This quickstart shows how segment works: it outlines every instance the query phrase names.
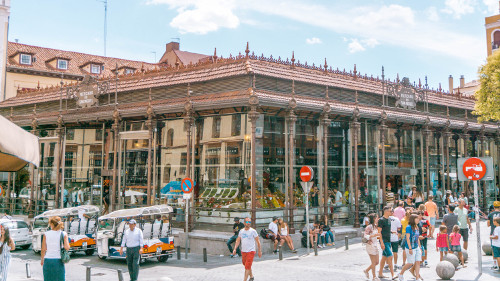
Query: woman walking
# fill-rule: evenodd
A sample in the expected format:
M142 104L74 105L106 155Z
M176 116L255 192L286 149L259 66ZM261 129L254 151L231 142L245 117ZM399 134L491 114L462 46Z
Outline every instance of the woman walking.
M61 249L63 248L69 251L70 247L67 234L62 230L63 224L60 217L51 217L49 220L50 231L45 232L42 242L41 259L41 264L43 267L43 275L45 281L65 281L65 269L64 264L61 260Z
M377 226L378 222L378 216L373 213L368 215L369 223L367 227L365 228L364 237L366 241L366 251L370 258L371 262L370 266L369 266L363 271L367 279L370 279L369 273L370 269L372 271L373 279L374 281L378 281L380 279L375 275L376 269L377 264L378 266L379 260L379 244L378 240L380 236Z
M293 241L291 237L288 232L288 227L287 223L285 223L281 217L278 221L279 231L281 239L284 239L292 252L293 253L297 253L297 250L294 249Z
M0 281L7 281L7 276L9 268L11 257L10 250L15 248L14 242L10 236L10 233L8 228L1 226L0 227Z
M410 217L409 223L406 229L406 237L402 238L406 246L405 252L406 250L407 261L405 265L401 270L400 274L398 275L399 281L404 281L403 275L405 271L409 269L415 277L417 281L422 281L419 271L420 271L420 263L422 260L422 255L421 246L419 238L420 235L418 226L419 218L417 214L412 214ZM413 271L409 268L413 267Z

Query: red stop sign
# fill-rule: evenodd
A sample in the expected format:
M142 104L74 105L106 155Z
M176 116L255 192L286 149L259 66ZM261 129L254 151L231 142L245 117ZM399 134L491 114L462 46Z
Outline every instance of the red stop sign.
M463 165L463 172L465 176L466 177L470 180L479 180L483 178L485 176L486 172L486 166L484 162L481 159L472 157L466 160Z
M303 166L300 171L300 177L303 182L308 182L312 180L314 175L313 169L309 166Z

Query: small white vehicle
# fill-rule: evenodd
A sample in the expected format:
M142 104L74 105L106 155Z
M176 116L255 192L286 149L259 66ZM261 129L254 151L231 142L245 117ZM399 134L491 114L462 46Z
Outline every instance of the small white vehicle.
M28 224L22 220L14 219L10 219L4 218L0 220L0 224L4 227L9 229L10 235L14 242L16 248L28 249L32 243L32 237L30 229Z
M104 216L99 217L98 221L97 236L96 235L98 257L101 259L111 258L122 259L126 259L126 250L121 256L119 252L124 232L129 227L127 222L131 219L137 220L137 227L143 231L144 245L140 260L142 262L147 259L157 258L159 262L166 262L168 258L173 256L174 248L174 238L172 234L170 222L168 218L173 211L172 207L167 205L156 205L147 207L130 209L124 209L115 211Z
M96 249L95 232L97 217L99 215L100 211L97 206L89 205L84 205L82 206L72 207L47 211L35 217L33 222L32 248L35 253L39 253L41 250L43 233L48 230L50 217L59 216L64 223L64 229L68 234L68 238L70 245L70 253L82 251L87 255L93 255Z

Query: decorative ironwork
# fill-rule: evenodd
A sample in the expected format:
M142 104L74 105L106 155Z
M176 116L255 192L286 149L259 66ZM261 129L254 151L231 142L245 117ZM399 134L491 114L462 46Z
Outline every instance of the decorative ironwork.
M426 89L418 88L413 85L411 85L408 77L404 77L401 82L394 84L387 84L387 95L397 98L396 105L397 106L407 109L416 109L417 101L426 101Z
M98 102L98 97L107 94L109 87L109 81L102 81L98 82L94 77L88 75L84 77L81 83L75 85L66 89L68 99L69 98L77 100L77 105L80 107L90 107L96 105Z

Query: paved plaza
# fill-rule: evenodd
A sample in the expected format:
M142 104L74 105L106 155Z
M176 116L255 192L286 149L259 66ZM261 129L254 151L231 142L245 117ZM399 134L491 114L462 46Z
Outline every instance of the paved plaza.
M314 252L307 256L305 249L301 248L298 254L292 254L288 251L284 251L284 259L280 262L277 255L267 255L260 259L256 257L253 268L256 281L261 280L365 280L362 270L368 266L369 260L360 239L354 239L349 246L349 250L345 250L343 241L338 241L337 246L319 250L318 256L314 256ZM209 256L207 264L203 262L203 256L196 254L190 254L188 260L184 260L184 252L181 260L177 260L175 256L166 263L159 263L155 261L148 261L141 268L139 280L152 281L168 277L175 281L201 280L226 281L243 279L243 267L240 263L241 259L237 258L232 259L227 256ZM88 257L82 254L74 255L66 267L67 281L86 280L86 266L92 267L91 281L107 281L118 280L117 270L121 268L125 280L129 280L125 262L116 260L99 260L96 256ZM39 262L40 258L30 250L23 250L14 252L8 281L29 280L42 280L41 266ZM500 280L500 273L491 271L492 261L491 256L483 256L483 275L477 279L476 234L470 236L469 254L470 258L466 268L457 271L452 280ZM429 240L429 255L430 267L420 270L424 280L439 280L435 271L435 266L439 259L439 253L435 251L435 240ZM482 227L481 232L484 241L488 236L486 223L482 221ZM26 279L25 263L30 263L32 278ZM414 280L409 273L405 273L406 280ZM389 275L389 271L384 274ZM399 261L401 265L401 256Z

